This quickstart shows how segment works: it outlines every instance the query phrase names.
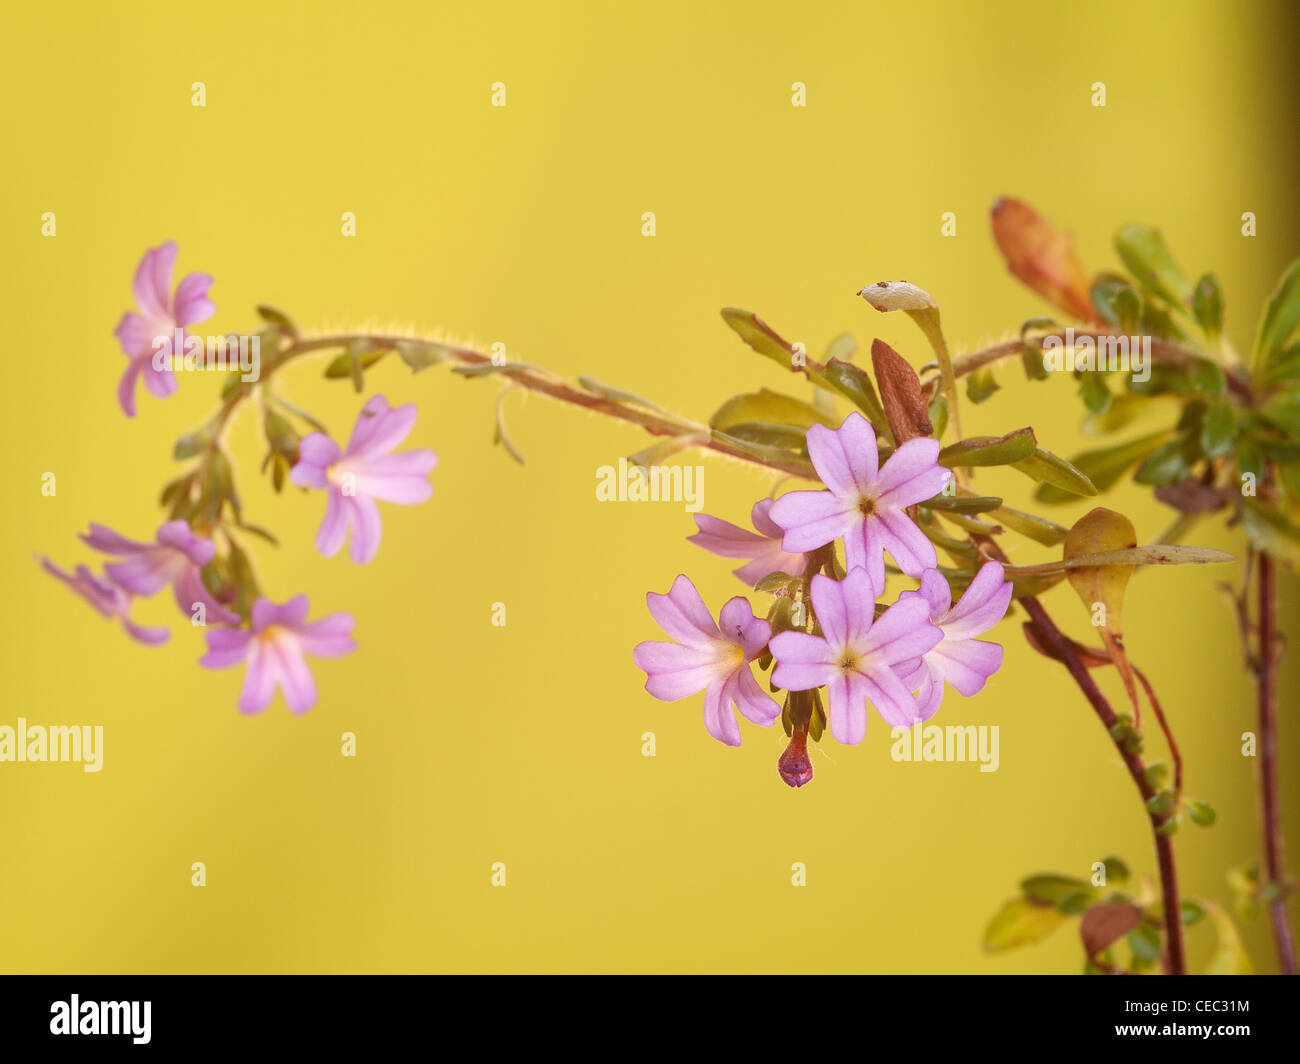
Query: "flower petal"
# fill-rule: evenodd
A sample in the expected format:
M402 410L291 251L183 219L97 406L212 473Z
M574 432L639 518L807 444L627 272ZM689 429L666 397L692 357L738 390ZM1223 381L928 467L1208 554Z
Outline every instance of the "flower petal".
M693 583L683 574L676 578L668 594L647 593L647 605L652 616L664 631L671 637L684 644L701 648L710 648L713 642L721 637L712 617Z

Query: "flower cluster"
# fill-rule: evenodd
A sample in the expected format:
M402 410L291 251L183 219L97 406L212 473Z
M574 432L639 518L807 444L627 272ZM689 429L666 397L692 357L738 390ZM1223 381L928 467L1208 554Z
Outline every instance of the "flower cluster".
M742 741L733 707L752 723L770 727L781 716L793 741L778 765L783 780L801 787L813 776L805 745L810 730L817 739L826 720L837 743L855 745L863 740L869 703L891 727L911 727L935 715L947 684L966 697L977 693L1002 663L1002 646L977 639L1004 617L1013 591L997 561L984 562L955 607L933 545L907 512L945 489L952 473L938 464L939 442L924 436L906 441L881 464L875 429L856 411L836 431L816 424L807 431L807 450L824 490L798 491L754 505L755 534L707 515L696 516L699 532L689 539L719 556L753 559L735 573L746 583L776 590L777 601L767 619L756 618L743 596L726 602L716 624L691 580L680 574L667 595L648 593L649 611L673 642L647 641L635 647L634 661L647 674L646 691L669 702L705 691L705 727L714 738L733 747ZM919 581L919 588L903 591L887 608L877 606L886 589L886 553L900 572ZM773 663L770 690L785 692L784 709L761 688L751 669L756 660L763 670ZM834 544L842 542L845 567L841 569Z
M352 615L339 612L308 623L309 599L301 594L280 605L259 594L249 561L236 540L240 531L268 534L244 523L220 441L222 419L213 431L198 433L197 467L164 490L163 503L172 505L173 517L158 528L153 542L138 542L96 523L81 538L89 547L115 560L105 563L102 575L81 564L71 574L44 557L42 566L107 618L119 619L130 638L153 647L168 641L168 628L141 626L130 619L132 602L170 587L180 611L205 632L207 651L199 663L210 670L245 664L247 672L238 705L245 714L265 711L279 688L290 711L303 714L317 702L316 686L305 657L339 657L354 651ZM428 477L437 462L432 450L396 451L416 424L416 406L391 407L383 395L375 395L362 407L346 449L319 430L299 439L281 415L267 413L267 434L275 454L292 456L288 479L302 488L326 491L326 511L315 544L326 557L337 554L351 531L350 558L357 564L374 559L383 533L376 500L409 505L427 500L433 492ZM217 309L208 296L213 278L192 272L170 291L178 247L170 241L146 252L136 271L133 288L138 311L125 314L115 332L129 363L118 389L118 402L127 417L134 417L137 380L156 398L167 398L179 389L173 369L155 367L153 356L159 340L212 316ZM319 428L308 416L296 411L308 423Z

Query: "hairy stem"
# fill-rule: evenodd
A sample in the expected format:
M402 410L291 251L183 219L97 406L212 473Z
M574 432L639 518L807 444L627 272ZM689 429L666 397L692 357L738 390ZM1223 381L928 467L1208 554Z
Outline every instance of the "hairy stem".
M707 427L605 396L585 388L570 384L538 368L515 364L502 368L497 374L521 387L559 401L639 426L652 435L670 437L697 434L701 437L691 445L744 462L805 479L816 479L811 464L794 456L788 459L760 457L711 436ZM373 350L395 347L399 343L419 342L412 338L365 334L342 334L296 340L278 352L270 372L274 373L290 362L309 354L346 347L353 343L366 344ZM237 408L252 393L255 384L240 384L228 397L217 415L217 437ZM492 365L490 356L466 347L439 345L454 361L467 366Z
M1033 345L1041 349L1045 339L1056 333L1043 333L1035 336L1001 342L992 346L954 359L952 369L957 378L981 368L1021 355L1026 345ZM1154 363L1176 367L1186 367L1197 361L1204 361L1208 356L1174 342L1151 337L1151 358ZM1235 368L1227 367L1225 371L1227 387L1244 399L1250 399L1252 392L1248 382ZM1094 342L1111 337L1110 333L1076 328L1073 335L1077 338L1090 337Z
M1263 838L1265 883L1275 896L1267 903L1280 967L1284 974L1296 974L1295 947L1287 909L1287 892L1278 772L1277 733L1277 663L1280 656L1276 623L1276 594L1275 563L1267 553L1259 552L1257 556L1258 592L1258 652L1255 657L1257 697L1260 780L1260 801Z

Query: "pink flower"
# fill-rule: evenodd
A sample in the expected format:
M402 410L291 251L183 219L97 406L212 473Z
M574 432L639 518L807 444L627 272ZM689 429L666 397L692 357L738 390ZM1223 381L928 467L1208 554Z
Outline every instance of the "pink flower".
M843 581L834 581L819 574L811 579L811 598L823 637L796 631L782 632L771 639L770 649L778 663L771 680L787 691L811 690L825 685L829 687L829 724L836 741L851 746L862 741L866 725L866 701L892 726L909 727L925 718L898 673L908 674L917 667L917 660L943 637L929 621L929 605L917 595L902 597L878 618L874 619L875 591L866 569L854 568Z
M705 691L704 722L710 735L729 746L740 746L741 735L732 704L751 722L768 728L780 714L780 707L760 688L748 664L764 650L772 633L768 621L755 618L747 599L735 596L723 606L716 625L697 590L687 577L679 574L668 594L647 593L647 604L652 615L666 633L678 642L645 641L635 648L634 661L647 675L646 690L659 700L674 701Z
M788 554L782 547L783 530L768 515L776 500L766 498L754 503L750 518L757 532L752 532L706 514L695 515L698 532L687 540L721 557L753 559L746 564L734 570L735 575L751 588L763 577L775 571L782 571L792 575L802 575L806 569L808 560L804 554Z
M905 442L879 467L875 431L861 414L850 413L838 431L815 425L806 432L809 455L827 491L799 491L786 494L773 506L770 517L785 530L783 545L788 552L807 552L843 537L847 568L865 567L874 588L884 590L884 551L888 550L904 573L915 577L938 564L934 546L904 512L906 507L926 500L942 490L952 474L935 463L941 445L936 440L922 436Z
M114 583L134 596L149 597L170 584L181 612L192 617L195 604L203 603L205 623L238 624L240 618L219 604L203 583L200 570L212 560L216 549L213 541L196 536L184 520L173 520L159 526L154 544L131 541L104 526L92 523L81 539L97 551L126 559L105 565L105 572Z
M324 658L342 657L356 649L351 637L354 621L350 614L337 613L308 624L309 601L305 595L298 595L283 605L277 605L262 597L254 603L251 614L251 630L239 628L213 629L205 633L208 649L200 664L211 669L223 669L243 663L248 667L239 702L239 711L250 714L263 712L269 705L278 686L282 691L288 708L298 715L315 706L317 695L314 679L304 659L306 654Z
M937 570L929 570L922 575L919 591L903 592L900 599L919 595L927 604L931 621L942 633L941 641L923 655L920 664L904 679L910 689L915 691L919 710L927 720L941 706L945 681L967 698L979 692L989 677L1001 667L1004 650L1000 644L974 639L998 623L1005 615L1013 593L1012 583L1004 581L1003 567L998 563L990 560L982 566L955 607L951 607L951 593L948 583Z
M118 387L118 401L127 417L135 417L135 386L137 378L142 378L146 391L161 400L177 391L178 385L170 368L157 369L153 364L155 337L173 338L176 329L205 321L215 313L216 307L207 296L214 279L207 274L191 273L182 280L172 296L171 281L178 251L175 243L170 241L157 248L146 250L134 276L133 292L140 313L127 312L114 332L130 362Z
M136 641L153 646L161 645L169 639L169 631L164 627L146 627L138 625L131 621L129 614L132 597L129 593L116 585L95 575L84 565L78 565L74 576L59 568L47 558L41 558L41 564L46 571L61 581L85 600L105 618L119 618L127 634Z
M323 433L313 433L301 439L298 461L289 476L297 486L327 490L327 511L316 538L316 547L326 558L338 553L351 529L350 558L355 563L367 563L376 555L383 532L375 499L401 504L415 504L427 500L434 490L426 478L436 465L437 457L432 450L414 450L397 454L391 453L410 434L418 414L413 403L393 409L381 394L367 401L358 418L346 451Z

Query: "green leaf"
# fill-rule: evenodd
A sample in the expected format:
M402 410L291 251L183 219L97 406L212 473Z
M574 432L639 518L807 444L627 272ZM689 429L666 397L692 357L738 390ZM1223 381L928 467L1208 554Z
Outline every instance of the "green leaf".
M960 466L969 467L1007 465L1029 458L1035 454L1036 442L1032 428L1026 427L999 437L974 437L953 443L939 451L938 463L946 467Z
M1162 949L1162 939L1160 933L1151 925L1147 923L1141 923L1127 934L1126 939L1135 956L1145 961L1154 961L1160 957Z
M721 312L723 319L752 350L777 363L787 370L807 372L796 365L795 348L754 313L740 308L726 307Z
M1175 797L1172 791L1162 789L1145 802L1148 812L1155 816L1162 816L1172 811L1175 806Z
M1177 481L1187 475L1189 468L1187 453L1187 437L1180 437L1156 448L1136 472L1134 478L1137 483L1149 485L1158 485Z
M1021 898L1017 898L1007 902L993 917L984 932L983 947L986 952L996 953L1041 941L1068 918L1053 905L1037 903Z
M1300 344L1294 344L1279 353L1264 367L1259 372L1259 380L1262 385L1290 382L1300 379Z
M213 440L216 427L215 421L207 424L196 430L177 439L173 448L173 456L174 460L180 461L193 457L203 451Z
M1013 463L1013 467L1042 484L1035 496L1041 500L1046 498L1044 492L1047 487L1054 488L1071 496L1092 496L1098 494L1098 490L1088 476L1069 462L1041 448L1036 448L1031 456Z
M1094 283L1091 289L1091 298L1094 306L1105 321L1126 335L1136 333L1141 320L1143 301L1139 292L1124 280L1101 279Z
M1002 500L996 497L954 496L939 494L924 501L921 505L932 510L963 514L979 513L993 511L1000 507Z
M1189 802L1187 807L1189 818L1199 826L1209 826L1214 823L1217 813L1213 806L1202 800L1194 799Z
M947 426L949 418L949 408L947 397L937 391L928 404L928 413L934 429L935 439L942 438Z
M991 367L983 367L968 374L966 378L966 395L973 404L980 404L990 397L1001 387L997 384Z
M728 426L726 430L729 435L748 442L762 444L785 449L798 453L803 451L806 441L805 430L786 425L757 422L743 422L735 425Z
M527 368L527 363L509 361L501 363L494 363L490 361L468 365L459 365L452 367L451 372L467 379L475 379Z
M1151 397L1139 395L1126 391L1117 395L1113 395L1107 409L1099 414L1089 414L1082 423L1081 429L1086 436L1109 436L1126 427L1145 414L1161 408Z
M1266 460L1257 441L1250 438L1244 438L1238 445L1236 452L1236 460L1239 472L1244 475L1248 473L1254 476L1257 482L1263 479L1266 469Z
M1208 403L1203 420L1200 441L1201 449L1206 458L1212 459L1222 457L1232 452L1237 437L1237 418L1235 409L1230 401L1225 397L1217 397Z
M824 355L823 361L827 363L834 361L849 361L858 349L857 341L852 334L844 333L834 338L828 346Z
M291 339L296 340L299 334L295 325L288 315L272 306L263 304L256 307L256 313L269 324L279 329L283 334Z
M1180 903L1180 919L1184 926L1190 926L1202 919L1205 914L1202 906L1192 899L1182 899Z
M813 425L822 425L829 428L839 428L839 422L803 400L764 388L757 392L737 395L726 401L709 419L710 428L728 431L734 426L747 423L763 423L787 426L805 430Z
M1078 392L1086 408L1093 414L1097 415L1104 414L1111 404L1112 397L1107 384L1105 375L1099 372L1083 372Z
M423 340L400 340L395 343L395 348L402 361L415 373L440 363L455 360L455 349L451 346Z
M505 427L503 411L503 402L507 394L513 389L508 384L498 394L495 406L493 444L500 444L511 458L521 465L526 464L525 459L509 438Z
M851 363L836 360L828 362L823 371L822 378L826 384L846 397L866 415L869 422L876 431L888 439L892 439L883 406L870 376L861 368Z
M1217 936L1217 947L1204 973L1208 975L1254 975L1254 969L1235 926L1226 912L1217 905L1202 898L1201 904L1208 914Z
M327 365L324 375L327 379L341 379L353 376L353 365L354 357L352 352L348 350L337 356ZM387 349L376 349L363 352L359 356L362 370L368 369L389 353Z
M1254 364L1257 369L1266 367L1278 357L1289 343L1300 321L1300 259L1296 259L1288 268L1268 302L1260 324L1255 346Z
M1221 366L1211 360L1198 358L1193 360L1186 370L1188 378L1199 392L1212 396L1223 396L1226 392L1226 377Z
M1121 228L1115 239L1115 247L1121 259L1144 289L1156 295L1175 308L1185 310L1192 295L1192 287L1173 260L1159 231L1146 226L1133 224Z
M711 434L713 440L739 453L751 456L781 469L812 480L818 479L815 469L810 461L793 454L787 449L746 441L715 429Z
M1066 528L1045 518L1007 507L1002 506L988 512L990 517L1001 524L1045 546L1054 546L1062 543L1068 532Z
M1211 273L1207 273L1196 283L1192 297L1192 309L1198 323L1209 338L1214 339L1221 335L1223 324L1223 294L1217 277Z
M1300 529L1279 511L1255 498L1243 497L1242 524L1252 544L1258 549L1281 561L1294 565L1300 564Z
M1107 883L1114 885L1122 885L1128 881L1131 875L1130 870L1125 862L1116 856L1112 855L1105 858L1102 863L1105 867Z
M1044 874L1026 878L1020 885L1026 897L1032 900L1061 907L1062 903L1081 894L1090 898L1095 893L1090 884L1077 878L1053 874Z
M1099 491L1106 491L1116 483L1132 466L1143 460L1153 451L1171 437L1171 431L1165 430L1109 447L1082 452L1073 459L1074 465L1087 476ZM1044 502L1058 502L1069 501L1073 495L1045 485L1039 488L1035 497Z
M1300 389L1287 389L1267 401L1258 411L1261 417L1284 431L1294 439L1300 439Z

